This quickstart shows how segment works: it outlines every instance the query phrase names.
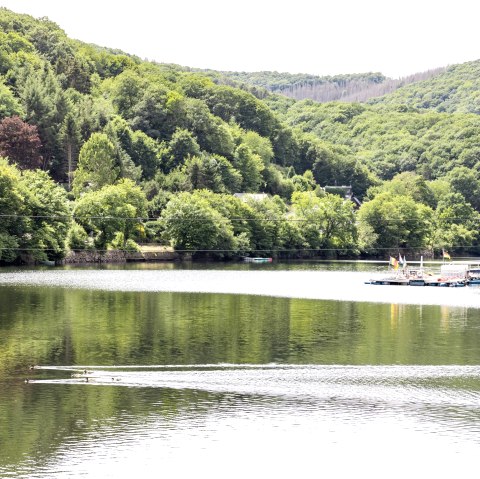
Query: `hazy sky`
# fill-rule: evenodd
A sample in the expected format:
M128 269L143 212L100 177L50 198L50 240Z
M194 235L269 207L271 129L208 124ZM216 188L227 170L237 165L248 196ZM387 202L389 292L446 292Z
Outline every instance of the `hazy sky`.
M0 5L19 13L28 13L36 17L46 16L58 24L69 36L86 42L120 49L145 59L194 67L241 71L273 70L292 73L333 74L379 71L388 76L397 77L442 66L479 59L478 18L480 7L475 0L276 0L269 1L259 0L129 0L0 0Z

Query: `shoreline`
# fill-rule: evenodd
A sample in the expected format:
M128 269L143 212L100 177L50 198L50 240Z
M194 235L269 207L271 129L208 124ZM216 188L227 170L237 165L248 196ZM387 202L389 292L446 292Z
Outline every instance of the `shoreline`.
M145 248L136 252L132 252L120 250L111 250L103 252L83 250L84 251L70 251L65 258L54 263L58 265L79 264L112 263L120 263L150 261L178 261L181 256L172 249L162 248Z

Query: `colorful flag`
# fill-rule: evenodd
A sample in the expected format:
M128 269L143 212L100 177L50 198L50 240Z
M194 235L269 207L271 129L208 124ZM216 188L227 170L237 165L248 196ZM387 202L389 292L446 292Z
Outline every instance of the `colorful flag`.
M395 270L398 269L398 262L394 257L390 257L390 264Z
M447 251L443 250L442 251L444 260L445 259L446 259L450 260L451 258L451 257Z

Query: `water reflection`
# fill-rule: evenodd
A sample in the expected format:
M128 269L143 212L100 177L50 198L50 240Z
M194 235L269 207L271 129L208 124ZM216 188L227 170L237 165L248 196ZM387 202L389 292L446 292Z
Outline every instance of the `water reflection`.
M0 375L14 377L31 364L205 364L209 363L362 364L480 364L480 318L477 309L437 306L393 305L388 304L309 300L252 296L185 293L120 292L29 287L2 287L0 293L0 310Z
M104 269L21 272L30 278L42 278L38 283L14 282L0 287L0 477L31 478L72 477L124 477L130 475L148 478L166 474L218 477L311 476L319 472L319 453L323 468L333 468L337 477L368 470L371 477L418 475L421 470L427 477L452 473L463 478L475 466L480 448L480 314L477 306L411 304L396 302L343 301L251 295L161 291L153 281L166 280L155 271ZM178 287L185 287L191 279L209 278L209 271L182 271L165 267L164 273L174 272ZM318 272L292 271L307 280L318 288ZM269 287L286 288L283 272L277 271ZM124 286L116 281L133 281L137 289L118 291ZM386 291L382 286L367 293L379 295ZM398 451L410 459L399 464ZM74 279L86 283L77 288L71 287ZM413 467L415 460L430 466Z
M92 368L90 383L74 384L79 378L47 379L26 386L32 396L30 410L41 414L30 414L15 432L16 447L5 450L16 467L0 462L1 477L49 477L68 475L79 477L85 474L124 477L125 470L136 470L145 478L158 477L157 464L166 473L183 472L212 477L222 477L239 454L246 459L235 470L234 477L257 474L259 469L272 470L281 478L298 468L298 460L304 475L318 467L318 449L324 456L322 466L345 472L360 472L360 465L367 468L371 477L380 477L400 450L412 460L437 461L431 470L443 477L437 457L441 452L440 463L450 471L454 469L462 476L474 465L480 451L479 368L460 366L445 367L391 366L228 366L211 366L147 368ZM410 460L394 467L393 478L399 471L415 476ZM357 461L354 466L337 462L346 454ZM372 448L378 456L374 466L367 464ZM46 371L51 375L71 372L54 368ZM41 442L35 431L42 425ZM111 376L121 378L112 386ZM278 460L279 450L285 456Z
M174 270L152 269L142 270L137 268L133 270L117 269L108 269L48 270L42 271L34 270L14 271L7 273L0 273L0 286L41 286L108 291L207 293L258 295L276 297L318 299L357 302L379 302L391 304L403 304L461 306L480 308L480 287L452 288L424 287L377 286L364 283L372 278L373 272L316 271L286 270L239 271L198 269L192 270Z

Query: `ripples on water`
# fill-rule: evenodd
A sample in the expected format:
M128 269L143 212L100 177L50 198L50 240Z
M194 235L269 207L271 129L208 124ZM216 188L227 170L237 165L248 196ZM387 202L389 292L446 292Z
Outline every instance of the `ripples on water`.
M98 326L94 319L77 324L72 320L49 323L41 316L43 295L25 297L32 302L33 314L29 327L38 327L31 345L41 349L49 336L41 329L50 324L51 335L66 338L42 356L54 364L37 368L28 384L8 378L12 393L20 391L11 401L7 390L0 402L0 419L3 411L10 413L8 426L22 428L21 435L12 430L0 436L26 439L29 456L0 461L0 476L18 479L78 477L109 478L206 477L210 478L359 477L379 478L392 477L469 477L476 471L480 449L480 366L363 366L269 364L265 365L209 364L105 367L87 346L103 349L106 364L115 364L114 358L139 330L152 340L166 310L152 305L167 304L172 316L165 331L171 332L172 343L159 343L164 338L157 333L154 339L166 349L176 347L193 348L204 343L189 342L178 332L180 327L193 327L196 308L177 311L183 296L170 303L161 296L143 304L143 317L133 308L130 313L109 316L125 303L112 301L108 314L108 334L104 331L101 342L83 331ZM101 295L98 291L207 292L339 300L480 307L480 288L418 288L364 285L371 273L363 271L260 271L112 269L90 269L0 272L0 285L40 286L97 290L83 302L64 303L62 297L44 295L57 307L46 310L50 316L63 315L71 308L85 308L85 315L95 317L95 300L108 304L111 294ZM388 306L388 316L373 307L370 319L359 321L362 328L371 327L371 333L361 337L351 327L350 308L327 308L328 319L314 315L311 303L304 312L289 305L290 319L284 321L285 341L316 352L318 358L329 358L330 349L349 359L350 348L385 351L394 346L428 362L421 354L430 339L449 341L450 348L477 350L474 332L478 325L475 310L460 318L470 329L455 326L454 317L437 308L443 330L407 328L410 322L415 325L437 321L432 315L403 316ZM239 327L239 318L222 303L218 323L206 321L202 341L216 340L218 345L232 340L220 333L228 326ZM242 326L253 333L237 337L256 343L263 330L255 329L260 323L268 334L274 322L261 322L263 315L272 316L272 309L261 308ZM65 349L65 358L77 355L98 365L57 366L73 362L54 358ZM116 329L117 321L131 326L122 337ZM12 342L11 355L18 355L23 342ZM22 324L29 309L19 309L17 324ZM382 361L389 355L374 355L362 357ZM11 323L5 319L4 334L9 334ZM198 362L215 361L213 355ZM303 320L313 323L302 330ZM392 334L380 335L384 327ZM43 441L49 431L51 442ZM109 343L110 334L118 339ZM294 320L297 330L290 330Z
M336 398L351 400L386 401L400 403L420 403L480 407L480 392L477 388L480 377L480 366L364 366L274 365L196 365L188 366L137 366L125 367L75 366L75 368L62 366L41 366L37 368L58 373L71 371L71 378L45 379L32 382L39 383L80 384L134 387L148 387L182 389L195 389L213 392L262 395L302 400L306 398L320 400ZM448 394L431 394L432 387L442 390L448 389ZM477 385L473 392L463 389L471 383ZM462 388L451 388L455 383Z
M273 365L256 366L234 365L207 365L173 366L137 367L41 367L42 373L52 377L28 383L27 388L50 387L114 387L121 391L133 388L148 395L152 408L146 416L125 410L89 431L82 440L67 441L51 461L31 475L26 471L15 477L47 477L61 473L75 477L92 474L96 477L128 477L136 471L142 478L158 477L158 473L204 477L293 477L315 477L322 471L337 478L368 471L368 477L418 477L420 473L430 477L465 476L476 464L480 447L480 366L363 366ZM163 415L154 412L175 397L190 391L188 406L177 414Z

